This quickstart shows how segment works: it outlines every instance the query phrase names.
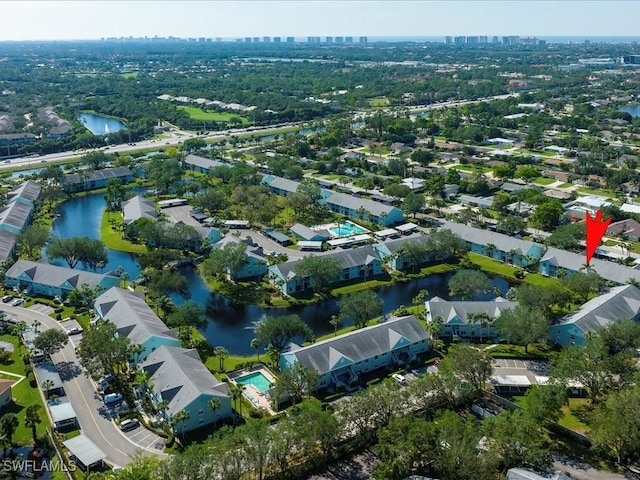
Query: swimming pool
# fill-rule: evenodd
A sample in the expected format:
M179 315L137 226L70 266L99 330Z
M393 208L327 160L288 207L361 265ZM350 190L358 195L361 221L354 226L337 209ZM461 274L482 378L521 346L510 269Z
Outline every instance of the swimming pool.
M329 231L337 237L345 237L362 234L368 231L358 225L351 222L345 222L333 227L329 228Z
M267 377L263 373L258 371L236 378L235 381L240 384L245 385L252 385L260 392L264 394L268 391L271 386L271 383Z

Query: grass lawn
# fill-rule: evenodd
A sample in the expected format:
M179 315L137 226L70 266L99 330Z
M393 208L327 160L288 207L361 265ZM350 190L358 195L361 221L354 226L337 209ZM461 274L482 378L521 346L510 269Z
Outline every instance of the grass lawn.
M388 98L386 97L376 97L378 98L373 98L368 100L369 105L372 107L381 107L388 106L390 103Z
M512 281L521 282L544 286L556 285L558 283L558 279L547 277L537 273L532 274L528 274L522 279L518 279L514 276L516 272L522 270L521 268L512 266L484 256L475 253L469 252L468 256L471 262L479 266L483 271L507 278Z
M123 219L122 214L118 212L108 212L105 210L102 217L100 229L100 233L101 239L105 246L114 250L139 254L147 252L146 245L136 244L122 238L122 232L120 231L118 226ZM115 223L117 230L113 228L109 221L110 219L114 219L118 223Z
M593 195L601 196L605 197L614 198L616 197L616 193L612 191L608 190L600 189L595 189L587 187L579 187L578 190L579 193L583 193Z
M19 421L19 425L13 438L14 443L18 444L27 445L32 443L31 429L24 426L24 421L27 407L36 404L41 405L40 414L42 421L37 427L37 433L39 437L44 436L46 428L49 426L48 417L39 390L30 386L29 381L25 378L12 387L12 394L14 401L5 411L15 413L18 417ZM17 338L11 335L5 334L0 336L0 340L12 343L15 346L11 356L12 362L6 365L0 365L0 371L8 372L24 376L25 374L25 365L21 357L21 352L27 352L23 345L21 351L18 347L18 343ZM8 378L11 376L4 375Z
M138 77L139 73L139 72L135 71L137 72L133 72L121 73L120 75L125 78L130 79L134 79Z
M558 188L567 188L572 186L574 184L565 182L558 185Z
M538 359L542 358L545 359L549 358L552 350L549 346L537 344L530 344L527 353L524 352L524 347L522 346L506 344L501 344L489 349L486 352L493 358L506 358L529 359Z
M366 147L362 149L363 152L378 155L388 155L392 152L389 148L383 147L374 147L372 150L370 147Z
M550 184L555 182L555 180L551 178L541 177L537 177L532 180L533 182L541 185L550 185Z
M232 118L239 118L242 122L243 125L248 125L250 121L246 118L234 113L210 111L204 111L197 107L189 106L179 106L178 108L185 110L189 117L195 120L227 122Z
M588 431L588 427L574 414L574 410L589 403L589 400L584 398L569 398L569 406L567 407L566 405L562 407L562 417L560 418L558 423L562 426L569 429L583 434Z

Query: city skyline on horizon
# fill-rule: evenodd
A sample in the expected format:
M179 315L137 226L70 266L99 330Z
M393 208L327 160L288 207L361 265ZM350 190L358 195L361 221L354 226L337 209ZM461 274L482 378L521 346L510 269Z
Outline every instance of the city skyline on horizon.
M554 0L513 2L495 1L477 2L464 0L449 2L431 0L386 2L372 1L294 1L189 1L179 2L157 1L50 1L8 1L0 3L0 12L9 20L0 32L0 41L57 40L97 40L110 37L137 37L216 38L271 37L346 36L375 38L469 36L574 37L639 37L634 21L640 14L640 3L621 0L616 2L596 1L579 3Z

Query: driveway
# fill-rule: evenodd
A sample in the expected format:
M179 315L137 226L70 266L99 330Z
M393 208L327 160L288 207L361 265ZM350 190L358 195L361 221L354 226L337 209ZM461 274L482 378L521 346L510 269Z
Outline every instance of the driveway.
M78 336L74 336L66 346L51 357L59 372L62 379L65 392L74 409L83 434L87 435L90 439L104 451L107 463L118 466L123 466L129 463L136 452L144 456L154 455L164 459L168 456L162 451L147 447L147 441L143 441L139 446L123 434L113 422L100 397L97 393L94 384L84 373L75 354L75 346L79 340ZM42 306L35 306L34 310L2 304L0 308L31 325L37 320L40 322L39 330L44 330L52 328L63 329L59 323L50 317L40 312Z

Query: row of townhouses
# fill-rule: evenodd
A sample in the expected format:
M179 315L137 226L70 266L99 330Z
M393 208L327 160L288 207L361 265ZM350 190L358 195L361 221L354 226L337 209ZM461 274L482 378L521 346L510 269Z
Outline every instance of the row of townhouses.
M40 185L36 181L28 180L8 192L6 196L7 203L0 208L0 262L4 262L14 257L16 253L16 235L21 234L29 224L31 220L36 204L39 199L41 191Z

